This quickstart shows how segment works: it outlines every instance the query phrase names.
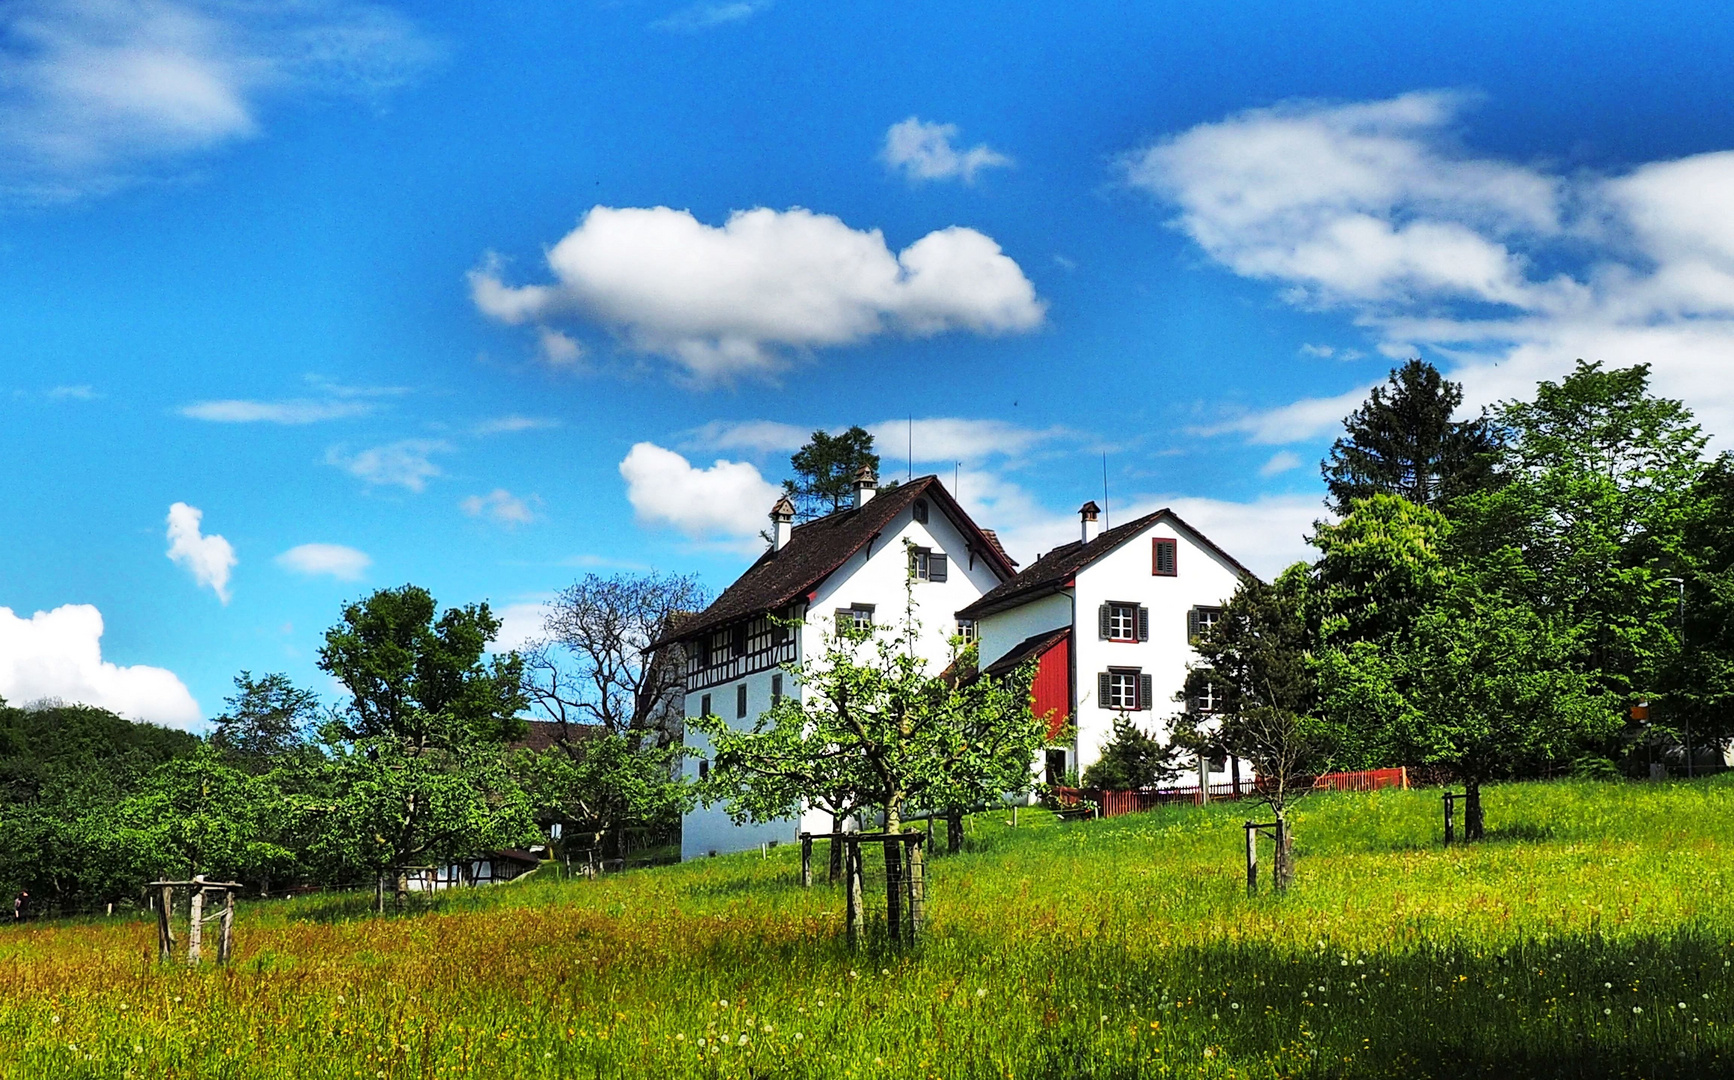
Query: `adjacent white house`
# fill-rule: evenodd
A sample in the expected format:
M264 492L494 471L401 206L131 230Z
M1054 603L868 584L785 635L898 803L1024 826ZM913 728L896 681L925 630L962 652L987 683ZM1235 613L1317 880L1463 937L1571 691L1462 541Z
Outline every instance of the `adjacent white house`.
M910 596L920 628L917 652L936 675L951 659L950 638L973 630L953 614L1013 578L1017 570L993 534L978 527L934 476L921 477L881 492L866 470L856 479L853 506L796 527L790 502L782 499L771 512L771 547L706 610L683 621L667 641L681 645L686 662L686 716L715 715L745 728L783 696L801 694L785 665L822 656L825 635L838 619L885 626L900 621ZM792 842L800 831L828 832L831 819L820 811L766 824L736 826L719 806L698 808L683 819L682 857L691 858L750 849L766 842ZM686 729L687 775L696 778L709 775L709 742L689 724ZM781 626L773 619L799 622Z
M1037 714L1048 716L1051 736L1075 720L1076 738L1072 747L1050 749L1038 767L1049 781L1058 781L1070 768L1082 775L1111 739L1113 721L1122 713L1152 736L1168 739L1175 714L1186 709L1209 711L1211 701L1178 701L1189 665L1198 659L1189 639L1211 622L1250 571L1167 508L1104 531L1096 503L1087 501L1080 510L1080 539L1047 552L1022 572L956 612L958 618L976 624L982 671L1002 675L1033 659L1038 667L1033 689ZM1251 778L1251 771L1225 761L1204 763L1184 784L1228 782L1233 774Z

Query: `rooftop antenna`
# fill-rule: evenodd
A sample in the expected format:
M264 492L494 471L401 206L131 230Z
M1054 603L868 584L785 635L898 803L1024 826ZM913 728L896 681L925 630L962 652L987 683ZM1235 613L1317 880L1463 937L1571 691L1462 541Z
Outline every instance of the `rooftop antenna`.
M908 434L907 455L906 482L912 480L913 470L913 418L911 413L908 419Z
M1108 508L1109 504L1108 495L1108 477L1106 463L1106 455L1104 450L1102 457L1103 494L1102 508L1103 527L1105 531L1109 526Z
M952 491L953 499L960 499L960 490L959 479L961 462L954 462L954 481Z

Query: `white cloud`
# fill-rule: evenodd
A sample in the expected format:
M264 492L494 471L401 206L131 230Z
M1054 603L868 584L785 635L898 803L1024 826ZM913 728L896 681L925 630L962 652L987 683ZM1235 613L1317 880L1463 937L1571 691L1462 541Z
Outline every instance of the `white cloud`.
M648 442L635 444L618 468L627 485L627 496L639 521L648 526L670 527L695 540L749 540L768 527L768 514L782 490L764 479L751 463L718 460L708 468L696 468L682 455Z
M1000 420L950 417L926 417L913 419L893 419L866 425L884 462L902 461L908 452L912 435L914 461L927 464L979 461L989 456L1018 456L1040 444L1067 436L1065 428L1029 429ZM815 428L766 420L713 421L687 433L686 446L714 450L747 450L761 453L792 452L806 444ZM820 429L837 435L844 429L839 424Z
M520 415L508 415L481 422L472 429L476 435L506 434L560 427L560 421L550 418L529 417Z
M912 116L891 126L887 131L881 157L888 167L901 170L909 181L957 179L973 185L977 173L986 168L1011 166L1010 158L982 144L960 152L951 142L959 134L957 125L921 121L918 117Z
M1535 166L1473 156L1459 147L1452 131L1468 100L1459 94L1418 93L1378 102L1334 106L1300 103L1244 113L1181 133L1128 159L1128 178L1179 208L1175 224L1213 257L1241 275L1277 282L1290 303L1341 308L1378 339L1379 354L1395 359L1429 352L1448 361L1472 408L1511 395L1529 395L1538 379L1559 377L1579 357L1614 364L1651 363L1655 390L1687 401L1725 445L1734 435L1734 156L1729 150L1646 164L1618 176L1555 175ZM1322 434L1321 408L1342 415L1363 396L1357 391L1339 398L1313 399L1221 426L1268 443Z
M488 651L498 654L522 649L545 636L544 624L547 614L547 606L543 601L513 603L494 611L495 617L501 620L501 627L495 639L488 647Z
M502 281L500 260L492 256L469 274L472 298L482 312L504 323L546 326L563 319L580 318L603 324L639 352L668 358L697 380L720 380L778 370L793 352L856 343L886 333L928 336L955 330L994 334L1030 331L1042 324L1045 307L1019 266L990 238L970 228L952 227L930 233L894 255L878 230L856 231L837 218L797 208L782 212L764 208L734 212L720 228L701 223L688 212L664 207L619 209L597 206L546 254L555 284L511 286Z
M269 96L314 91L374 97L404 82L431 59L435 50L401 16L379 5L330 0L274 5L234 4L216 0L13 0L0 8L0 191L32 201L53 201L112 190L161 170L173 160L259 134L261 106Z
M342 545L323 543L309 543L296 546L278 555L274 561L282 568L307 576L329 576L342 581L360 581L372 563L371 558L361 550Z
M1235 417L1218 423L1194 428L1194 433L1208 436L1230 433L1244 433L1253 444L1272 445L1306 441L1339 429L1345 417L1363 403L1372 387L1368 384L1331 397L1303 399L1281 407Z
M680 32L696 32L745 20L772 7L772 0L706 0L678 10L650 24L652 28Z
M301 425L365 415L372 411L372 405L362 400L323 400L299 399L268 401L227 399L196 402L178 409L181 415L189 418L220 423L270 423L284 425Z
M92 605L70 604L23 619L8 608L0 607L0 696L16 706L43 699L58 699L107 709L132 719L185 728L199 723L203 717L199 706L179 677L166 669L141 665L121 666L102 660L100 640L104 630L102 614Z
M549 327L543 326L538 328L538 339L540 350L546 362L555 367L570 367L577 364L584 354L580 344L568 334Z
M47 397L51 400L93 400L98 396L90 385L81 384L79 385L61 385L50 388L47 392Z
M167 519L168 559L189 570L198 586L211 588L223 604L228 604L230 597L228 586L231 571L238 561L233 548L225 538L217 534L201 535L202 511L182 502L176 502L170 507Z
M1303 464L1302 459L1292 451L1282 450L1274 454L1259 470L1259 476L1267 478L1287 472L1299 467Z
M429 479L443 475L442 470L429 458L432 454L451 451L450 444L440 440L421 440L411 439L368 449L351 456L336 447L327 452L326 463L339 467L373 486L400 486L414 492L423 492Z
M718 420L709 422L689 432L685 444L690 447L718 450L747 450L762 453L778 452L793 453L809 440L814 429L796 425L767 420L725 421Z
M474 517L485 516L498 523L513 526L533 522L536 518L530 502L541 502L536 496L530 495L529 500L513 495L506 489L498 488L486 495L474 495L467 497L460 502L461 509L468 515Z

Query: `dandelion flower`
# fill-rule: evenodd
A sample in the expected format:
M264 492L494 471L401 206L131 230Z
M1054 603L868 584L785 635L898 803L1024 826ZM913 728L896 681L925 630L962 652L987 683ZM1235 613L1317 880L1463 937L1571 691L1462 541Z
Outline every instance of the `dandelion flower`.
M1231 1010L1239 1010L1242 1006L1237 1002L1231 1002L1230 1005Z
M976 992L976 997L979 998L985 997L987 990L984 986L984 988L979 988Z
M1641 1006L1634 1006L1632 1010L1634 1014L1640 1014L1644 1011Z
M1612 989L1613 985L1611 982L1605 982L1604 987L1608 989Z
M747 1045L749 1041L749 1036L743 1033L739 1036L738 1045L743 1046Z
M1683 1010L1687 1008L1687 1002L1682 1001L1678 1003L1677 1008Z
M800 1042L798 1041L803 1041L804 1037L803 1033L798 1032L793 1035L793 1041Z
M1611 1015L1611 1008L1604 1008L1604 1015Z

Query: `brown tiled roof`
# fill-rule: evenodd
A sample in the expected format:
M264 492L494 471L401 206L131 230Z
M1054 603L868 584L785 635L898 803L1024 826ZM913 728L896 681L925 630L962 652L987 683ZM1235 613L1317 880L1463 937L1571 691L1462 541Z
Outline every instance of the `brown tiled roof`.
M524 736L510 744L510 750L527 749L538 752L548 751L561 743L562 725L553 721L529 720L527 724L527 730ZM573 724L566 725L570 739L574 744L598 737L603 733L603 727L599 724Z
M988 665L981 673L996 678L1002 678L1010 674L1027 661L1041 657L1051 648L1069 636L1072 629L1068 626L1036 634L1028 638Z
M865 506L833 513L793 528L789 542L778 552L766 552L705 611L684 620L664 641L693 640L736 621L781 609L806 598L808 594L878 535L917 497L927 497L961 529L974 550L992 566L1003 580L1013 577L1017 570L998 544L985 535L934 476L929 475L878 492Z
M998 553L1012 566L1018 566L1017 561L1009 556L999 538L996 531L991 529L982 529L981 533Z
M1158 521L1165 520L1189 534L1200 543L1224 559L1244 577L1256 576L1211 540L1165 508L1103 532L1087 544L1077 541L1062 545L1046 553L1011 580L1003 583L957 613L959 618L979 618L1061 590L1081 569L1127 542Z

